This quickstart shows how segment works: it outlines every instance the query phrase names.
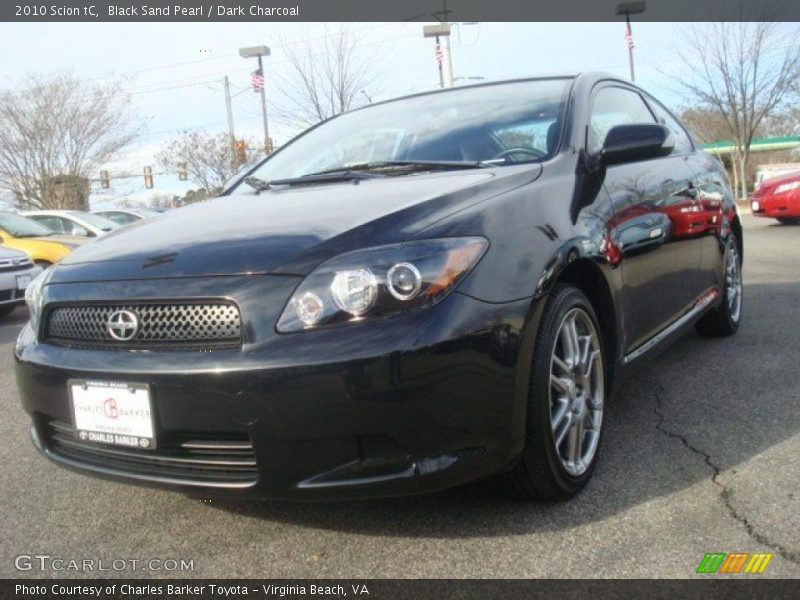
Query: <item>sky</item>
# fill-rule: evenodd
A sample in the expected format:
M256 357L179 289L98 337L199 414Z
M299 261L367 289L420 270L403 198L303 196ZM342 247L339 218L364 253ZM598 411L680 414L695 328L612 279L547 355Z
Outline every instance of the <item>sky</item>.
M265 59L268 105L273 108L286 105L287 100L274 80L287 70L286 50L309 43L314 45L343 28L356 39L360 56L377 73L377 83L364 91L374 101L439 87L433 40L422 38L422 23L368 23L330 24L260 23L0 23L0 88L17 88L27 74L70 70L85 80L104 82L119 78L132 97L131 119L144 126L144 135L108 169L113 173L127 171L140 174L145 165L154 165L154 155L183 130L225 131L227 127L222 80L226 74L230 79L236 137L263 137L260 98L249 86L249 74L255 67L255 60L238 57L239 46L268 45L273 53ZM454 25L451 43L454 78L482 78L487 81L552 74L599 70L629 77L628 54L622 22L601 23L483 23ZM636 82L673 109L686 102L674 80L686 70L676 52L685 23L634 23ZM143 190L142 177L115 181L109 194L92 198L94 203L127 196L144 200L155 193L182 194L189 186L172 175L160 176L157 170L155 190ZM295 131L271 121L271 134L278 145L286 141Z

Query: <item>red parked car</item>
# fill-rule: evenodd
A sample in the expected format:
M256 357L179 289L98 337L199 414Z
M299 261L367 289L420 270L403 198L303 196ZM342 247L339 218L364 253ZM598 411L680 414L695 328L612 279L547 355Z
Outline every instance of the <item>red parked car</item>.
M773 218L785 224L793 224L800 223L800 172L796 172L764 181L751 198L751 208L753 216Z

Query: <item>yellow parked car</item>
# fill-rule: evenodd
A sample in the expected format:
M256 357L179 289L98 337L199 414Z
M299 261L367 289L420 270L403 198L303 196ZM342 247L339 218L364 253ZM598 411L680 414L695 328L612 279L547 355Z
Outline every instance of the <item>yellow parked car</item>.
M85 239L73 236L60 235L40 224L26 217L12 212L0 211L0 245L22 251L29 255L36 264L44 268L58 262L78 246L84 243Z

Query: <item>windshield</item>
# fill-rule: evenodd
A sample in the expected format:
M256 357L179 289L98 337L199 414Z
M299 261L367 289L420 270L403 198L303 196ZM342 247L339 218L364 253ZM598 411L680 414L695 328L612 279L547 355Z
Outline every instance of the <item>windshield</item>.
M268 182L339 169L360 168L373 164L402 161L465 163L488 161L498 164L510 164L545 160L557 150L570 79L551 79L508 83L453 90L383 103L344 114L321 125L298 138L252 172L251 176Z
M100 215L84 212L73 212L72 215L84 221L94 227L103 231L110 231L120 227L120 225L109 219Z
M54 235L54 231L26 217L12 213L0 213L0 228L13 237L33 237Z

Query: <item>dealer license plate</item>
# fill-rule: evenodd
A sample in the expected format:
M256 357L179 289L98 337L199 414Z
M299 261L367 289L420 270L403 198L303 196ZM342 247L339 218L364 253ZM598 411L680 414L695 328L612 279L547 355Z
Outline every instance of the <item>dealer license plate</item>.
M133 448L150 449L155 448L155 439L150 392L148 384L100 381L69 380L67 384L71 401L76 436L80 440Z

